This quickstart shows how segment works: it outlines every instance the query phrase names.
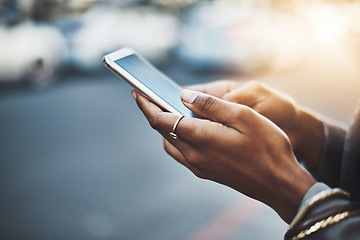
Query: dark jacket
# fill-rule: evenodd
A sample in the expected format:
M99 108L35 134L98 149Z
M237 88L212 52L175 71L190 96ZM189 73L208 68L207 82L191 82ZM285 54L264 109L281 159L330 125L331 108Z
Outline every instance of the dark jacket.
M313 205L305 215L299 218L301 220L286 233L285 239L339 239L343 240L350 239L360 239L360 138L360 101L359 101L348 129L344 128L325 120L324 122L326 135L327 136L321 161L318 170L314 175L318 182L322 182L333 188L340 188L350 193L350 198L337 195L333 197L327 197ZM335 215L344 216L334 220ZM331 224L326 224L326 219L330 219ZM309 234L298 234L302 232L306 233L307 230ZM345 212L347 215L340 215ZM314 230L309 230L312 226Z

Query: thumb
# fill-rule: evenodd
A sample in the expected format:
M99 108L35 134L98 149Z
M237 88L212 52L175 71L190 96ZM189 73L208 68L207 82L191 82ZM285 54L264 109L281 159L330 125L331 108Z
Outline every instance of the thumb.
M206 118L222 123L226 125L232 125L231 122L235 119L233 115L239 115L239 112L244 110L245 106L243 105L228 102L213 96L203 93L195 91L184 89L180 95L182 101L185 106L195 113Z

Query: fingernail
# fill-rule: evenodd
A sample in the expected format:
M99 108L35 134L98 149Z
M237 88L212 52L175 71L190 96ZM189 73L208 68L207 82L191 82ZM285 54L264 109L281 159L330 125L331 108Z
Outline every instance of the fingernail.
M192 104L195 100L199 93L196 91L189 90L185 89L183 89L180 94L180 96L182 100L183 101L187 103Z
M137 95L135 91L133 89L131 92L132 96L134 99L135 101L137 99Z

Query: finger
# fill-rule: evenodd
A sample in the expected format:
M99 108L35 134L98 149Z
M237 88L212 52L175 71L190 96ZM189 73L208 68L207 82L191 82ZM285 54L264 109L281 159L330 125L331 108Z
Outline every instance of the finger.
M139 93L133 90L132 94L136 101L139 107L147 119L152 128L156 130L165 138L172 144L181 151L185 151L190 148L189 143L185 142L185 138L180 137L176 140L170 136L170 132L172 132L175 124L180 117L176 114L172 113L164 112L157 106ZM183 119L181 119L177 126L175 130L175 134L179 134L177 130Z
M141 111L143 111L145 109L148 111L146 112L151 112L158 113L163 112L163 110L159 108L156 104L153 103L136 90L132 90L131 93Z
M225 94L223 97L224 100L236 103L243 104L252 108L258 103L265 97L267 92L267 88L263 85L255 81L251 81Z
M243 105L229 102L210 95L199 92L188 90L182 90L180 96L185 106L187 107L195 113L212 120L223 124L228 126L237 127L241 127L241 123L244 119L247 121L250 116L251 110L247 107Z
M136 94L136 100L138 105L153 128L158 131L172 144L180 151L184 154L188 153L193 146L202 147L205 143L209 146L221 140L224 136L237 137L238 139L238 132L228 128L221 124L207 120L192 118L182 118L176 127L175 132L179 138L175 140L171 138L169 134L173 129L175 123L179 116L175 114L164 112L146 98L137 93ZM222 142L226 142L224 139Z
M179 115L173 113L165 112L156 105L143 96L137 92L133 92L134 97L138 106L143 113L147 119L152 128L158 131L163 133L165 132L170 133L174 124L179 117Z
M227 93L237 88L242 85L241 83L233 81L227 80L221 80L213 82L204 84L202 84L186 86L185 89L193 90L202 92L211 95L215 96L220 98Z
M164 140L164 147L168 154L171 156L178 162L187 168L194 174L199 177L203 177L202 176L199 170L196 166L191 165L186 159L184 156L178 149L165 139Z
M190 168L191 167L184 157L182 153L173 145L166 139L164 137L164 148L166 152L178 162L188 168Z

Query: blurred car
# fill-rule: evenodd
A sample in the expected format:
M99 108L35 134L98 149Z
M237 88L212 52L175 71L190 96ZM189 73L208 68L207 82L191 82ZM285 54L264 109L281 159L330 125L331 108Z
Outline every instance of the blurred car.
M92 70L99 66L103 66L101 59L105 54L125 46L133 48L155 64L160 63L164 60L169 52L177 43L177 29L178 21L172 14L162 13L151 7L141 6L132 6L128 7L109 4L99 4L89 10L77 19L78 26L69 31L65 31L64 34L67 38L70 51L69 57L73 65L83 69Z
M55 28L49 25L43 24L38 24L34 23L29 20L24 20L16 16L16 13L11 13L11 10L7 10L1 9L0 28L0 82L9 82L24 81L36 86L46 86L54 79L53 77L61 62L66 52L66 47L65 42L60 32Z

